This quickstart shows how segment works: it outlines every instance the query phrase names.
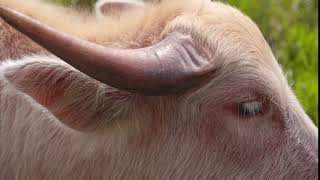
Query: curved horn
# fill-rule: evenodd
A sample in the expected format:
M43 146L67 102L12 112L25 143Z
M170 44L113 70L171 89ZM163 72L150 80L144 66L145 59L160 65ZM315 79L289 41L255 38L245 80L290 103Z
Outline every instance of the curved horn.
M191 88L204 80L208 79L207 76L212 69L208 59L203 58L203 53L196 49L195 45L189 36L173 33L159 43L152 46L140 49L123 49L109 48L85 41L57 31L22 14L5 7L0 7L0 16L9 24L45 48L52 53L82 72L93 78L111 86L133 92L140 93L147 95L162 95L178 93Z

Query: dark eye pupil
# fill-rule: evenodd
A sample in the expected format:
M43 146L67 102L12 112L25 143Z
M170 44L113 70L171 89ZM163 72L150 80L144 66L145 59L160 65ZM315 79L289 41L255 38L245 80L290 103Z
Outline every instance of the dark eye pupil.
M239 111L240 115L245 116L251 116L256 115L262 113L262 102L254 101L250 102L244 102L239 104Z

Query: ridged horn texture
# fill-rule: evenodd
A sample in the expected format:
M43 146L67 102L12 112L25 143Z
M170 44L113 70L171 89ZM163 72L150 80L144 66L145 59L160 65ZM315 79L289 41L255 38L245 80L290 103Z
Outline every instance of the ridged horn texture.
M213 65L206 58L205 53L198 48L190 36L185 35L178 33L171 33L162 41L152 46L139 49L125 49L109 48L90 42L73 37L64 33L59 32L33 19L11 9L4 7L0 7L0 17L13 27L33 40L53 54L82 72L93 78L110 86L124 90L145 95L165 95L181 93L199 84L207 79L213 69Z

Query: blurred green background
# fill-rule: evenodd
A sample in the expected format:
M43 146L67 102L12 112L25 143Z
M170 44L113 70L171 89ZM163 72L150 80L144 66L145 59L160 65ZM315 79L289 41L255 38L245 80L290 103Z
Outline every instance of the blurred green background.
M258 25L271 46L276 57L284 68L289 81L293 88L298 98L303 105L307 113L314 121L317 126L318 124L318 0L221 0L240 9L254 20ZM92 7L96 0L50 0L70 6Z

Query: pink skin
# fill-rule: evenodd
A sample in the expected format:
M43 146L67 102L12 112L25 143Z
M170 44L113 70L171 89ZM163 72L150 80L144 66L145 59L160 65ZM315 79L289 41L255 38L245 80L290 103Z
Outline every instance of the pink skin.
M0 65L0 168L0 179L115 179L290 179L299 179L315 180L318 176L318 140L317 129L306 115L290 89L279 66L276 62L269 48L258 30L240 14L229 8L216 3L204 5L203 12L199 16L204 24L215 23L216 19L206 16L213 10L218 20L222 19L228 23L219 22L218 28L207 34L202 31L198 32L192 18L180 19L168 29L184 33L190 31L194 40L206 47L199 35L207 37L213 34L219 37L220 29L223 36L219 39L210 38L210 42L219 42L219 47L209 47L212 53L209 60L215 60L219 69L215 73L211 81L182 94L156 97L130 93L110 87L92 79L52 56L22 58L20 63L13 62ZM263 111L256 114L243 115L238 108L242 102L261 102ZM7 43L3 49L7 49Z

